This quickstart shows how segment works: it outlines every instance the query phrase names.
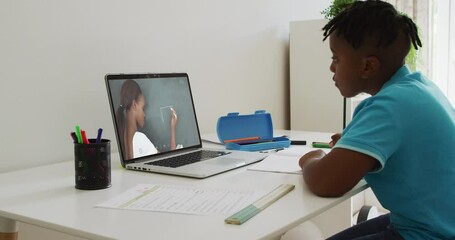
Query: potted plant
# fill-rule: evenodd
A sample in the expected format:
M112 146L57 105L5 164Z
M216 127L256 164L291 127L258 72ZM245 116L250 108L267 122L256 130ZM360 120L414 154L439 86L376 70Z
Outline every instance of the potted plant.
M357 0L333 0L331 5L322 11L321 14L323 14L325 19L331 19L339 13L345 8Z

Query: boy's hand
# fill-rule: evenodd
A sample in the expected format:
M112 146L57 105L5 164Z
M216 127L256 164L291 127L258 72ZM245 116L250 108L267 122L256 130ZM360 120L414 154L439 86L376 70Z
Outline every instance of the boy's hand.
M330 143L329 141L329 146L332 148L337 142L341 137L341 133L337 133L331 136L332 141Z

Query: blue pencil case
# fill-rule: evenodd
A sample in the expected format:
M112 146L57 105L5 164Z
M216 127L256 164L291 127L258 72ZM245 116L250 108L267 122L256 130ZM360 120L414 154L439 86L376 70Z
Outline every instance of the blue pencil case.
M225 144L226 149L234 150L253 151L258 151L289 147L290 145L290 140L286 137L273 137L273 127L271 115L264 110L258 110L253 114L241 115L237 112L229 113L225 116L219 117L217 124L217 133L220 143Z

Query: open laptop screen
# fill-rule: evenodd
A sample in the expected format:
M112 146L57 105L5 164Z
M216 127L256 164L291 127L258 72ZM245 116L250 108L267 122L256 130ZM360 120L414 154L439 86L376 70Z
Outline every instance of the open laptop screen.
M106 83L120 154L123 160L134 160L147 156L156 155L176 150L202 146L188 77L187 73L173 73L169 74L106 74Z

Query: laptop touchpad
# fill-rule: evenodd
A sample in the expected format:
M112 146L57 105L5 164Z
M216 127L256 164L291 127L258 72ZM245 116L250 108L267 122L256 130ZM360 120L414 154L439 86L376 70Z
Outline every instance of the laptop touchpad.
M233 165L237 166L241 166L246 164L246 161L243 159L233 158L227 157L223 157L221 158L213 159L213 161L211 160L205 162L205 164L222 166Z

